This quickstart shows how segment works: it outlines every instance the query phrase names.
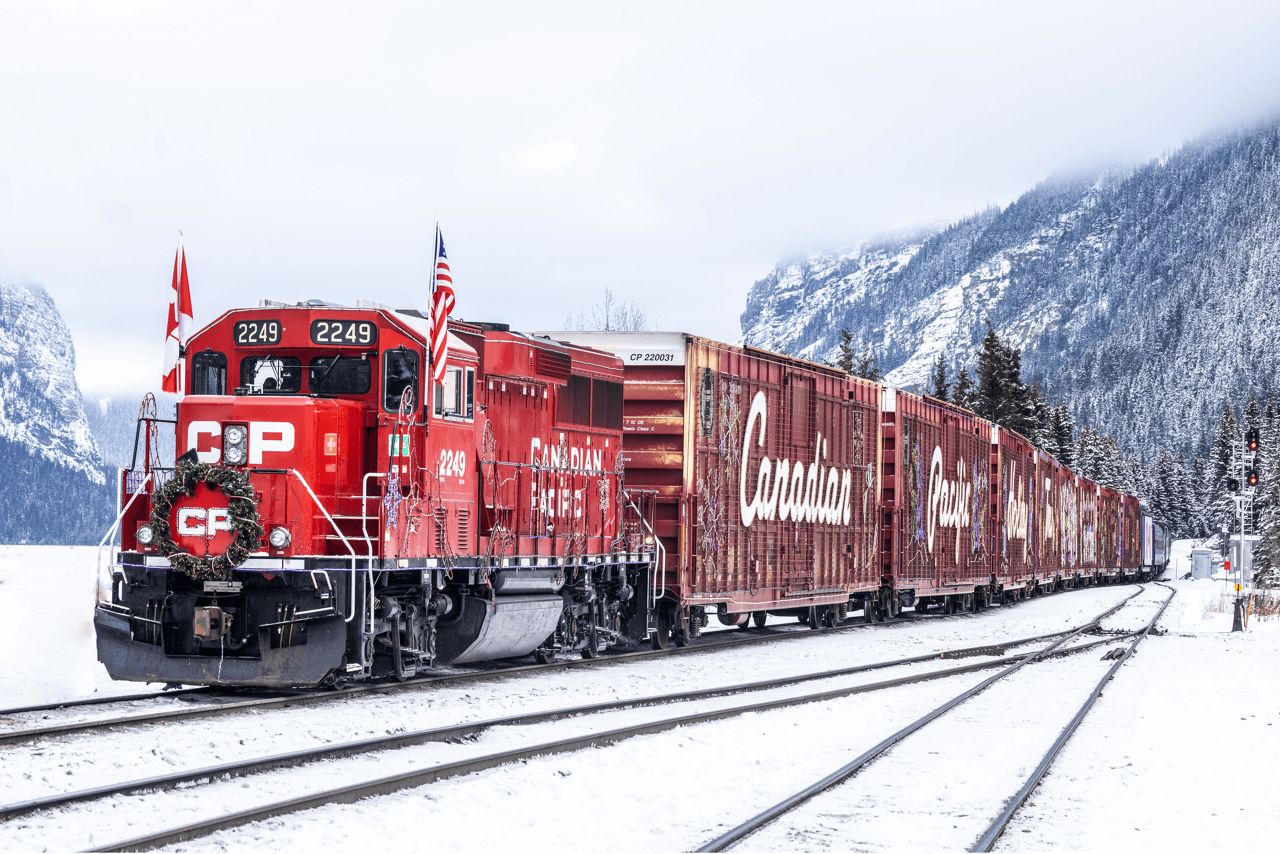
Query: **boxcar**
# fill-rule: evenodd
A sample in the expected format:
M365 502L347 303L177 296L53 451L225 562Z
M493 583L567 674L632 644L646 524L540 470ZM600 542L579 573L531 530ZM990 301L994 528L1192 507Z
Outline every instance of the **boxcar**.
M886 388L882 416L881 574L897 593L887 605L892 609L912 601L923 611L937 603L949 608L959 604L974 607L990 598L995 584L992 577L990 532L991 518L991 425L970 412L938 400Z
M1122 493L1109 487L1098 485L1097 529L1099 574L1105 578L1112 579L1119 577L1121 568L1120 560L1121 552Z
M993 501L993 538L994 575L1002 590L1024 586L1036 578L1038 562L1036 551L1038 540L1035 529L1039 514L1036 499L1036 449L1027 439L1013 431L994 426L991 430Z
M1037 450L1036 456L1037 476L1036 505L1037 509L1035 530L1038 580L1046 587L1059 590L1065 583L1062 562L1062 544L1059 528L1061 513L1063 472L1067 470L1057 459L1042 450Z
M1099 502L1100 488L1094 481L1082 476L1077 476L1076 482L1079 504L1079 516L1080 572L1082 576L1091 579L1098 577L1100 565L1099 552Z
M1118 546L1118 565L1121 576L1127 580L1136 580L1142 572L1143 563L1142 559L1141 538L1142 513L1139 499L1131 495L1122 494L1121 498L1117 532Z
M554 337L616 353L624 364L623 422L626 483L630 489L651 490L657 495L656 531L661 545L655 599L655 646L674 633L677 643L698 634L708 606L714 606L724 624L743 625L753 616L761 624L767 613L798 615L816 625L844 618L849 606L878 595L882 585L876 552L876 502L879 490L878 424L881 387L829 367L760 350L724 344L682 333L554 332Z

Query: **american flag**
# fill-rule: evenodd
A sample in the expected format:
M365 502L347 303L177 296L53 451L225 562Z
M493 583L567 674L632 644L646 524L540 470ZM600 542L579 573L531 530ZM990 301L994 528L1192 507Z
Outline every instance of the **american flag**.
M431 323L431 335L433 374L433 381L438 384L443 382L447 358L447 320L455 305L455 297L451 272L444 245L441 231L437 225L436 236L434 282L432 298Z
M182 395L185 390L185 383L181 366L180 352L188 337L193 320L193 310L184 248L181 241L175 256L167 321L162 391Z

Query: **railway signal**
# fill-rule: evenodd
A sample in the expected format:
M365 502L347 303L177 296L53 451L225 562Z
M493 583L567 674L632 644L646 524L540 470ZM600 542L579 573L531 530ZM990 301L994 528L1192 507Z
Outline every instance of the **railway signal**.
M1232 477L1228 477L1226 481L1226 488L1229 493L1235 493L1239 492L1240 486L1240 481L1236 478Z
M1255 428L1248 430L1246 437L1246 444L1248 452L1257 452L1260 447L1260 442L1259 431Z
M1251 468L1247 471L1246 480L1248 487L1256 487L1259 483L1259 475L1256 468Z

